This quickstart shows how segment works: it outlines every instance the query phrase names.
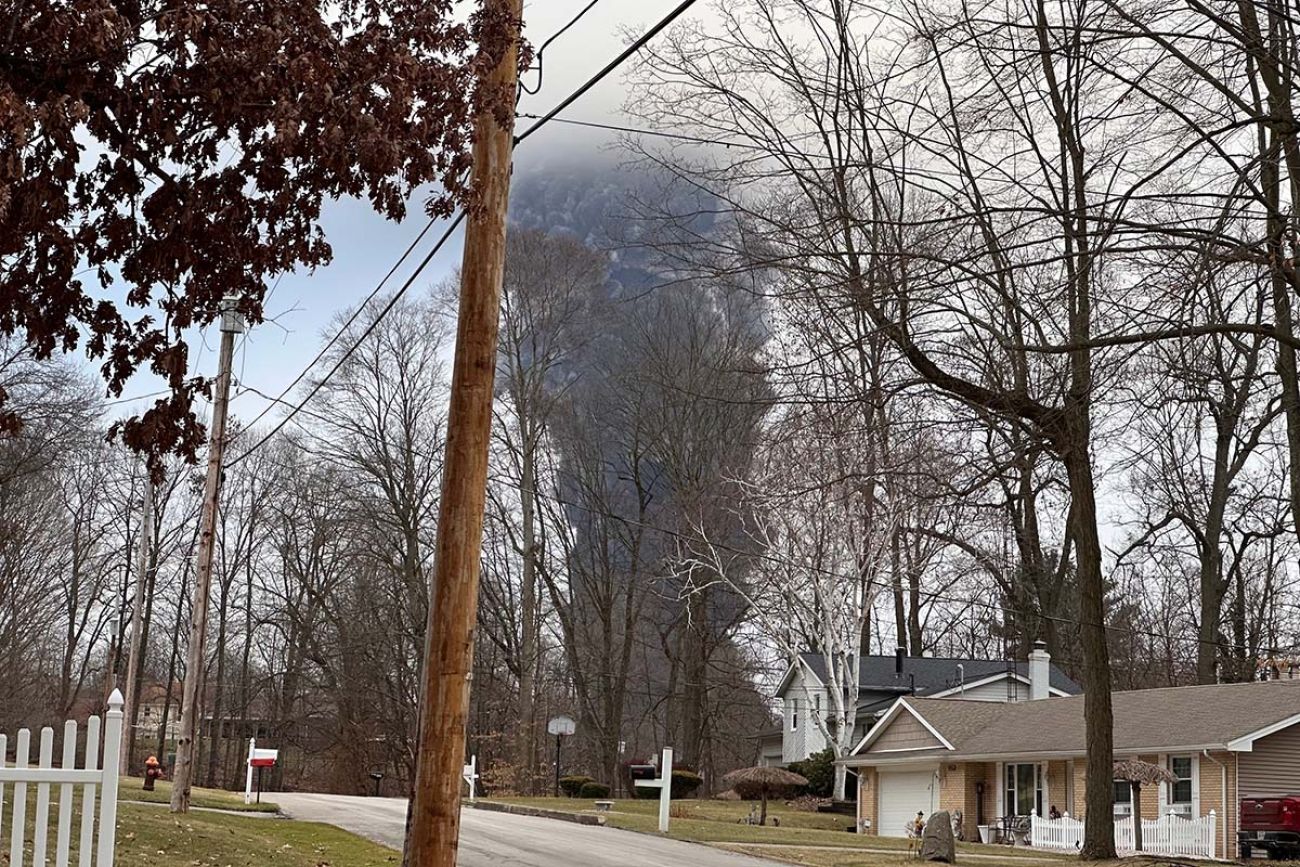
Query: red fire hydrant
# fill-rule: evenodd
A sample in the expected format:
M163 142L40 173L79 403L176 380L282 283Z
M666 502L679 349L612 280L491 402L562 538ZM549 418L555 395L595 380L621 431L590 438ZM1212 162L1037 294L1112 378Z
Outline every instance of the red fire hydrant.
M163 777L163 771L156 757L150 755L145 763L145 771L143 789L146 791L154 791L155 787L155 781Z

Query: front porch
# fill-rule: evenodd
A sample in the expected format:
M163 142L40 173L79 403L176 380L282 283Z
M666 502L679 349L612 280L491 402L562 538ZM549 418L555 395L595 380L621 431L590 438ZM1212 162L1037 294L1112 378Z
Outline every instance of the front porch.
M969 842L997 842L1063 851L1076 851L1082 838L1087 786L1086 758L1027 756L988 761L948 761L896 755L880 756L877 764L859 766L859 826L863 833L897 836L903 831L899 816L943 810L961 815L959 838ZM1170 769L1178 779L1176 783L1143 787L1135 805L1129 784L1107 780L1115 795L1116 846L1122 852L1133 852L1134 819L1142 822L1143 852L1194 857L1231 857L1235 849L1236 827L1235 754L1207 752L1203 754L1119 756L1150 762ZM928 795L922 789L928 772L931 783Z

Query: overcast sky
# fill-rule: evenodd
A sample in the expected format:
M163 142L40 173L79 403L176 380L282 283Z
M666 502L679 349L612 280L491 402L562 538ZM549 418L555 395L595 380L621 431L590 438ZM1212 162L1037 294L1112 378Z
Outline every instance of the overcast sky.
M420 198L412 200L405 222L398 224L380 218L363 202L339 201L325 207L323 225L334 252L334 261L327 268L285 276L275 288L266 307L269 321L244 337L235 358L236 383L273 396L281 392L313 357L320 345L322 332L339 312L356 305L370 292L426 223ZM542 88L537 95L525 95L519 107L522 113L543 114L617 55L627 43L626 31L642 32L676 6L681 0L602 0L545 52ZM610 139L599 132L553 123L532 136L516 155L516 173L525 173L548 159L579 157L589 150L595 156ZM537 47L567 23L587 4L588 0L536 0L525 5L526 37ZM607 121L618 116L625 97L624 78L616 72L564 113L564 117ZM442 281L459 263L462 254L459 236L447 245L411 289L422 291ZM215 369L217 334L213 327L192 354L197 372L210 373ZM231 412L247 420L263 409L267 402L253 392L237 389ZM126 387L125 395L134 396L156 391L160 381L142 373ZM388 285L399 286L442 229L431 231L419 253ZM115 408L122 413L140 410L146 403L129 402ZM537 83L535 72L525 80L531 89ZM521 128L532 122L522 119Z

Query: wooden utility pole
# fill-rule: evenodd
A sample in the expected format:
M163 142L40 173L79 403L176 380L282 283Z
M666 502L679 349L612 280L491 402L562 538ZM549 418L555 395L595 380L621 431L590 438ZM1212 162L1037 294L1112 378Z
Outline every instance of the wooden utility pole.
M435 557L433 600L429 610L423 670L416 774L404 859L409 867L454 867L458 848L461 778L465 755L466 726L479 582L479 571L501 291L504 271L506 223L513 144L513 103L501 121L489 105L475 117L472 184L476 199L470 211L463 252L459 313ZM519 33L522 20L522 0L487 0L494 13L512 22L508 44L483 84L485 92L513 100L517 89Z
M197 551L196 581L192 598L186 670L182 696L182 709L171 800L171 812L189 812L190 790L193 778L199 697L198 690L203 678L208 608L227 415L235 335L244 330L243 316L237 311L237 299L227 298L222 304L220 355L215 390L207 467Z
M135 742L135 725L138 712L136 698L138 683L138 674L143 648L143 612L150 550L152 543L153 500L154 492L152 472L146 463L145 470L145 484L141 513L140 537L137 554L136 581L130 625L131 634L126 681L124 719L127 730L122 739L119 766L123 774L130 775L131 750Z

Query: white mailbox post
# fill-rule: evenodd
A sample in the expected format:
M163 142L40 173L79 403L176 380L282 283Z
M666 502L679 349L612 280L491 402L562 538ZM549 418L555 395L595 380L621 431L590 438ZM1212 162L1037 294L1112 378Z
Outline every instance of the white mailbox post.
M250 738L247 765L245 796L244 800L245 804L252 804L254 796L253 785L254 769L257 769L257 786L256 797L259 804L260 802L262 773L265 768L274 767L278 759L278 750L256 748L255 738Z
M479 777L477 770L477 756L473 755L469 764L463 766L462 776L469 788L469 797L470 801L476 800L476 782Z
M654 780L635 780L634 785L639 787L660 789L659 818L658 828L661 833L667 833L669 826L669 816L671 796L671 786L673 762L673 748L665 747L662 752L662 757L659 770L659 777Z

